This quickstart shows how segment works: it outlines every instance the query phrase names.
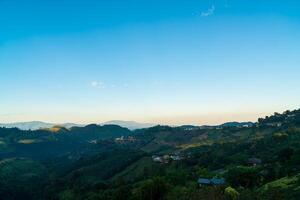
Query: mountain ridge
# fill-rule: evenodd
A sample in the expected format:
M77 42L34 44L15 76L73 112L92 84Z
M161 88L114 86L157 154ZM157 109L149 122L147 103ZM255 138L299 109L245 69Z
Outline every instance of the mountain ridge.
M18 128L21 130L35 130L42 129L51 128L55 126L61 126L66 128L70 128L76 126L83 126L82 124L68 123L51 123L40 121L29 121L27 122L20 122L4 123L0 123L0 127L7 128Z
M20 122L4 123L0 123L0 127L7 128L18 128L21 130L30 130L47 129L51 128L55 126L60 126L69 129L73 127L81 127L86 126L91 124L86 124L66 123L52 123L40 121L28 121L26 122ZM144 128L148 128L156 125L158 124L146 123L141 123L134 121L133 121L113 120L101 123L97 123L97 125L103 126L104 125L118 125L122 127L132 130Z
M69 129L73 127L82 127L90 125L90 124L65 123L52 123L40 121L30 121L26 122L20 122L4 123L0 123L0 127L7 128L18 128L21 130L31 130L48 129L57 126L63 127ZM133 130L147 128L153 127L158 125L160 124L150 123L143 123L134 121L116 120L111 120L106 122L100 123L96 123L96 124L101 126L106 125L116 125ZM213 125L211 126L230 127L247 126L251 126L255 124L252 122L228 122L218 125ZM202 125L196 126L186 124L188 125L183 125L173 126L175 127L186 126L201 127L205 127L208 125Z

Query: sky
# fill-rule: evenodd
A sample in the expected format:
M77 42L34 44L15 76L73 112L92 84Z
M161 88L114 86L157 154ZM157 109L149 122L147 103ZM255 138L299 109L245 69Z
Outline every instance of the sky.
M184 124L217 124L229 121L255 121L260 117L276 112L300 108L300 11L300 2L295 0L242 0L150 0L42 0L0 0L0 123L37 120L51 122L99 123L110 120L132 120L142 122L177 125Z

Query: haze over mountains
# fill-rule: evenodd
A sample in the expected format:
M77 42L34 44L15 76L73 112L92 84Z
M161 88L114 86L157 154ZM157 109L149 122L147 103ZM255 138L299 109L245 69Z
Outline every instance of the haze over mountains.
M206 199L227 200L272 200L300 200L300 109L259 118L257 123L247 123L231 122L216 126L197 126L187 125L175 127L167 126L156 126L149 128L133 130L115 125L102 125L90 124L83 127L74 127L67 129L63 127L55 127L36 130L22 130L14 128L0 128L0 199L11 200L27 199L32 200L134 200L185 200L189 199L202 200ZM227 198L231 193L235 194L234 198Z
M143 128L147 128L152 127L157 125L159 124L149 123L143 123L132 121L113 120L111 121L110 121L103 123L99 124L102 125L119 125L119 126L127 128L131 130L139 129Z
M75 127L80 127L85 126L85 124L65 123L60 124L58 123L50 123L39 121L28 121L30 122L26 122L6 123L0 123L0 127L9 128L18 128L22 130L35 130L49 128L56 126L61 126L67 128ZM158 124L146 123L141 123L133 121L129 121L113 120L114 121L109 121L102 123L98 124L101 125L118 125L129 129L132 130L143 128L148 128L156 125Z
M50 128L54 126L61 126L66 128L70 128L74 126L83 126L83 125L71 123L55 124L57 123L48 123L40 121L32 121L28 122L24 122L8 123L2 123L1 122L0 127L9 128L18 128L22 130L35 130L47 128Z
M69 129L72 127L82 127L88 125L88 124L65 123L60 124L58 123L50 123L39 121L31 121L27 122L6 123L0 123L0 127L7 128L18 128L21 130L33 130L46 129L51 128L55 126L60 126ZM116 125L133 130L147 128L153 127L159 124L149 123L141 123L133 121L111 120L113 121L109 121L102 123L97 124L100 125ZM227 122L225 123L220 125L216 125L216 126L229 127L235 127L250 126L254 124L253 122ZM199 127L201 126L192 126L194 127ZM191 126L193 125L184 125L187 126Z

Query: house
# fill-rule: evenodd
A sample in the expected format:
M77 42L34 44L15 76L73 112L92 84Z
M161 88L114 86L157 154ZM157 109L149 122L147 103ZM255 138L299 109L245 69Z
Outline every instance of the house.
M120 142L124 141L124 136L122 136L115 139L116 142Z
M185 155L181 152L175 152L169 157L174 161L179 161L185 159ZM190 156L190 153L189 154Z
M163 157L163 162L166 164L170 162L170 156L166 154L167 155L163 155L163 156L162 159Z
M294 114L290 114L286 116L288 117L286 118L293 118L297 116Z
M221 178L215 178L209 179L203 178L199 178L197 182L198 182L199 186L217 186L224 185L225 183L225 179Z
M199 178L197 182L198 182L199 186L208 185L210 185L211 181L209 180L211 179Z
M256 166L262 164L262 160L258 158L249 158L248 161L249 164L253 166Z
M152 158L153 162L164 163L165 164L169 163L170 159L170 156L169 155L165 155L161 156L153 155Z
M211 184L216 186L217 185L224 185L225 183L225 179L221 178L212 178L211 180Z
M275 122L271 123L267 123L267 126L276 127L281 127L282 125L282 123L280 122Z
M168 155L168 154L157 156L158 155L153 155L152 158L153 162L158 162L166 164L173 160L174 161L178 161L183 159L184 158L181 154L180 156L179 153L174 153L176 154Z
M175 161L178 161L182 159L182 157L178 155L171 155L170 158Z
M137 141L136 140L134 137L130 136L126 137L122 136L117 138L116 137L115 142L118 143L133 142Z
M162 163L163 161L163 159L159 156L154 156L156 155L152 156L152 160L155 162L157 162Z
M130 142L135 142L136 140L133 136L129 136L127 140Z

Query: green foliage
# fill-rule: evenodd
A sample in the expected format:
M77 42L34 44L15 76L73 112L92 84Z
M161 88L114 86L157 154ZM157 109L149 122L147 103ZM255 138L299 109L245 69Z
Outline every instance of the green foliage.
M241 186L247 188L251 188L257 186L261 184L261 176L258 169L259 168L242 166L238 166L230 169L228 171L226 175L226 180L232 185L237 187Z
M21 159L13 158L11 159L5 159L0 162L0 194L1 198L8 200L13 199L40 199L42 195L42 190L45 184L45 175L47 175L47 171L46 171L45 167L38 162L28 159Z
M176 185L185 185L185 184L188 179L188 172L184 167L180 166L170 166L166 171L166 175L165 173L166 178L171 184Z
M268 183L261 187L259 191L260 195L260 198L268 200L279 200L284 199L295 200L299 199L300 195L300 174L298 174L298 175L290 177L285 177L275 181Z
M71 200L76 199L75 196L74 192L71 190L66 190L64 191L59 194L59 200Z
M168 189L168 185L164 178L159 177L155 177L155 178L147 180L141 183L139 187L135 189L135 190L133 193L134 197L132 197L136 200L163 200L166 195Z
M212 178L214 174L206 168L197 166L196 169L196 175L197 177L208 178Z
M141 199L158 200L202 200L207 199L224 200L231 199L248 200L299 199L299 194L300 183L299 179L300 165L300 110L283 113L260 119L258 124L248 128L235 126L209 127L197 127L185 126L179 127L157 126L152 128L133 131L116 126L101 126L93 125L69 130L58 127L49 130L27 131L21 131L17 129L0 129L0 159L0 190L0 199L38 199L59 200L63 199L82 200L137 200ZM198 186L197 181L198 177L207 178L220 177L226 179L226 184L219 186ZM153 162L151 155L171 155L179 152L183 156L183 160L164 163ZM116 142L114 138L122 136L130 136L135 140L128 142ZM262 163L255 166L248 161L252 158L260 159Z
M278 142L280 142L286 140L288 138L288 134L286 133L274 133L273 135L273 139Z
M227 187L226 189L225 187L225 193L224 191L225 197L229 200L238 200L239 196L239 194L235 189L231 187Z

